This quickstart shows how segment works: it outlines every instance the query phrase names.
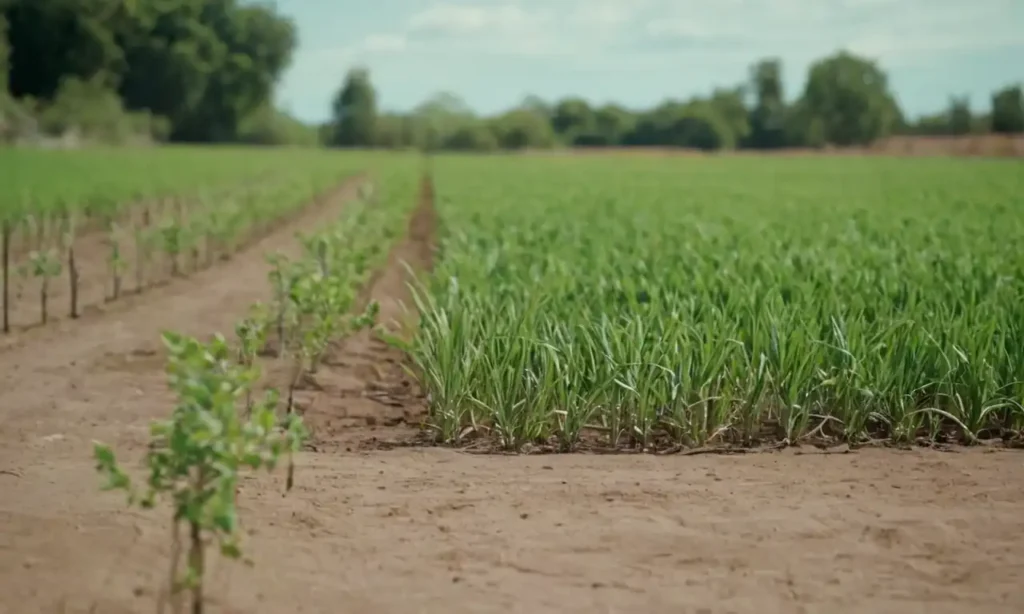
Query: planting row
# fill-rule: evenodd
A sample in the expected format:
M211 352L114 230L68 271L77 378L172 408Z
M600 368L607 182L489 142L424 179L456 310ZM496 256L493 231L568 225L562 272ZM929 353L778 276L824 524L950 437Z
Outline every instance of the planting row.
M298 213L353 171L346 160L321 159L319 163L289 174L273 174L242 183L217 188L188 185L185 175L176 195L142 199L118 205L113 195L102 201L110 205L87 214L75 201L66 201L58 207L41 207L6 219L0 238L3 260L4 289L3 296L4 332L15 326L48 321L54 300L74 318L84 306L117 299L129 288L138 292L152 284L210 266L216 259L225 258ZM77 229L91 221L95 229L85 234Z
M146 458L147 480L138 486L119 465L111 448L98 443L93 453L108 488L128 491L129 501L150 508L159 497L173 501L174 552L189 551L183 570L172 556L172 595L179 601L182 589L189 589L194 611L203 611L206 541L215 539L224 555L237 559L241 554L235 503L238 474L245 469L273 469L284 455L288 460L287 491L293 486L294 466L290 460L308 433L292 408L291 392L316 371L331 342L375 323L376 305L357 305L360 288L366 284L371 270L382 263L392 242L400 232L413 201L414 175L398 167L378 177L383 190L362 189L359 202L347 204L338 223L301 239L301 257L292 259L280 254L267 254L272 267L268 277L271 302L254 304L248 315L237 323L233 342L218 334L208 343L167 331L162 337L168 352L169 383L178 400L169 419L154 424ZM288 362L287 401L272 387L256 395L263 358Z
M445 232L435 274L416 294L422 322L410 354L430 398L430 422L443 442L487 433L509 449L540 442L571 450L585 440L615 447L695 446L830 439L857 443L879 438L972 441L992 437L1020 437L1024 423L1024 251L1011 247L1024 231L1024 177L1018 164L935 160L827 159L548 160L455 158L438 161L436 177Z

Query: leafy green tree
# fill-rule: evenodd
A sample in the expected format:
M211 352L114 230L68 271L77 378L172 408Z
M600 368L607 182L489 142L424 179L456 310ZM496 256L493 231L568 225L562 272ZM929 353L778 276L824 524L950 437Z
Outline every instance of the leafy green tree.
M1011 134L1024 132L1024 94L1020 85L1005 88L993 94L992 101L992 117L991 121L992 131L998 133Z
M551 105L536 95L527 95L516 108L527 110L550 120L554 112Z
M565 143L573 143L577 137L593 132L595 123L594 113L587 102L580 98L568 98L556 104L551 115L551 124L554 131Z
M496 135L485 122L475 121L457 128L447 139L442 146L446 149L457 151L475 151L486 152L498 149L499 143Z
M215 63L197 104L175 123L174 139L188 141L236 141L238 127L245 117L270 99L276 79L288 65L297 40L294 24L289 20L279 17L264 7L236 5L236 0L208 0L201 3L203 20L208 20L210 30L219 45L209 48ZM135 102L128 98L129 106L135 106Z
M633 127L623 138L623 144L630 146L683 146L682 143L675 142L672 131L672 127L681 114L682 105L677 102L667 101L648 111L639 114Z
M4 15L0 12L0 98L6 97L8 90L8 83L10 52L10 47L7 35L8 25Z
M376 93L371 82L369 71L360 67L349 71L333 105L333 132L330 145L344 147L368 147L374 144L377 115Z
M529 148L551 148L555 142L555 135L547 118L533 111L525 109L514 109L496 118L493 122L494 130L499 144L503 149L517 150Z
M879 138L887 135L899 120L899 110L888 89L887 76L874 62L844 51L815 63L811 66L803 99L810 117L820 120L826 141L841 146L868 144Z
M461 98L449 92L441 92L433 96L415 108L412 114L412 120L414 136L413 141L418 147L429 150L441 150L457 131L468 125L475 124L479 121Z
M972 133L972 114L970 108L969 98L965 96L960 98L955 97L951 98L947 115L948 127L948 133L952 135L964 135Z
M635 146L659 146L693 148L704 150L714 150L734 147L736 140L728 121L724 119L714 104L707 100L696 99L687 103L667 102L640 117L635 127L624 139L624 144Z
M152 116L147 112L134 113L128 112L115 91L108 88L102 75L97 75L88 80L72 77L64 77L59 88L52 101L43 107L38 114L40 126L44 131L53 134L62 134L67 131L76 130L90 140L114 144L122 144L136 137L163 140L171 130L166 119Z
M411 117L398 114L390 113L377 116L374 141L375 146L390 149L400 149L414 145L414 135L412 127L413 122Z
M672 126L673 139L679 146L709 151L734 148L736 144L736 139L731 126L711 102L703 101L694 101L684 107Z
M635 126L636 119L630 111L618 105L610 104L594 109L592 125L588 132L577 134L570 143L575 146L598 147L606 147L622 144L625 138Z
M8 37L11 48L9 87L15 98L27 96L47 100L55 94L63 78L69 76L87 79L100 72L112 76L117 74L124 61L123 53L117 43L115 31L111 29L105 20L114 18L115 6L104 7L102 2L78 0L47 0L43 2L28 0L8 0L5 15L9 25Z
M240 122L270 100L274 83L289 63L297 40L294 24L269 8L233 0L168 0L156 1L122 0L4 0L4 14L11 24L10 89L15 96L52 101L65 78L76 78L93 83L102 78L102 85L119 94L126 109L170 118L174 140L201 141L237 139Z
M708 102L722 126L728 133L725 139L728 147L732 148L748 139L751 129L749 118L749 113L744 101L746 87L741 87L731 88L719 88L714 91Z
M919 136L939 136L949 134L950 128L950 118L948 112L938 113L920 116L915 120L903 126L899 132L910 135Z
M620 144L626 135L635 125L635 117L630 111L618 105L610 104L600 107L595 112L594 125L594 132L602 140L603 144L610 146Z
M312 147L320 144L318 128L305 124L289 114L276 108L267 101L250 114L240 123L237 138L238 142L254 145L294 145Z
M750 86L755 96L755 105L750 114L750 127L749 144L755 148L778 148L786 145L786 128L787 110L784 100L781 60L776 59L764 59L750 68Z
M823 119L814 115L808 108L806 101L800 100L787 108L784 120L784 142L789 146L794 146L814 148L822 148L827 144Z

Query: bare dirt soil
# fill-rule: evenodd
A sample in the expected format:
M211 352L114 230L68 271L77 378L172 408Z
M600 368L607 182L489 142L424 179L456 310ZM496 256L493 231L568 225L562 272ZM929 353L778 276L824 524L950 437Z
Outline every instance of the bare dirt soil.
M244 476L239 499L246 536L243 547L255 566L214 559L208 582L211 613L465 613L510 612L650 613L709 612L1017 613L1024 609L1024 455L1010 451L960 450L956 452L868 450L847 454L780 452L735 456L567 455L499 456L411 446L380 450L371 439L409 437L424 407L396 352L366 333L336 347L313 389L303 391L300 406L315 431L315 450L300 455L295 489L285 497L282 476ZM171 400L165 387L157 336L166 327L197 334L228 330L253 300L268 298L262 251L294 248L291 229L312 227L337 211L351 188L330 205L297 220L293 228L274 234L230 262L138 297L130 306L84 321L62 323L0 353L0 614L78 612L153 613L168 572L170 526L163 511L127 511L119 494L101 493L89 456L91 439L108 441L127 459L142 458L149 420L166 415ZM429 268L433 213L426 198L366 296L380 301L384 321L402 320L402 303L408 300L403 263Z

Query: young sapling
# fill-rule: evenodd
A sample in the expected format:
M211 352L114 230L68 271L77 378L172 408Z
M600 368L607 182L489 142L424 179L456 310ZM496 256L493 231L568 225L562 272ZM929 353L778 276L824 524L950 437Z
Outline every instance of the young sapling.
M129 504L151 510L163 497L171 501L175 540L180 533L177 528L184 525L188 528L188 558L184 573L179 573L177 557L172 556L170 593L179 604L181 589L190 590L192 614L203 614L205 603L204 584L206 546L210 539L216 540L223 555L233 559L241 557L236 502L238 473L244 468L274 470L282 453L290 455L299 448L307 434L300 418L288 414L281 423L277 417L278 395L273 389L260 401L253 405L251 415L243 421L236 405L258 377L258 369L237 364L225 339L220 334L207 344L176 333L165 333L162 338L169 354L167 368L170 386L178 399L170 419L153 423L147 459L148 476L143 488L137 489L128 475L119 465L111 448L98 442L93 445L98 471L107 478L103 489L119 489L127 492ZM176 542L172 550L180 550Z

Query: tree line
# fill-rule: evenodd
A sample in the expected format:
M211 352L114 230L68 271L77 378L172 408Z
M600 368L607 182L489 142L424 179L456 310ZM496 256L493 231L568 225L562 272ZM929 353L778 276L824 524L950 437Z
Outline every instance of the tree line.
M545 148L560 145L584 147L636 146L684 147L704 150L867 145L889 135L957 135L973 133L1024 133L1024 99L1020 85L1012 85L993 93L991 113L974 114L965 98L952 98L947 112L914 120L906 119L890 89L887 75L876 62L842 51L811 64L804 90L793 101L784 96L781 61L767 58L751 66L748 81L684 101L668 100L653 108L637 112L612 103L596 107L581 98L569 98L550 104L532 96L507 112L491 117L477 117L456 95L439 94L406 114L380 112L369 72L361 68L350 70L334 101L332 121L322 127L322 138L329 146L402 148L415 147L430 150L484 151L502 149Z
M316 131L274 110L270 101L276 81L290 63L298 38L294 23L269 7L236 0L0 0L0 113L9 125L19 119L32 122L43 132L58 133L73 126L112 140L127 134L143 132L155 138L187 142L211 142L296 140L304 133L311 143L316 143Z
M122 141L136 136L181 142L227 142L486 151L561 146L657 146L707 149L807 147L864 145L893 134L936 135L1024 132L1024 100L1020 84L994 92L990 111L975 113L964 98L951 98L946 112L913 120L906 120L889 88L888 76L876 62L841 51L811 65L803 91L791 99L784 93L781 62L771 58L754 63L745 82L686 100L669 100L641 112L613 104L596 106L576 97L551 103L532 97L498 116L477 116L456 95L439 94L407 113L381 112L368 70L350 69L333 102L332 119L321 126L308 126L272 106L273 88L291 60L298 39L295 24L270 7L240 0L0 0L0 137L34 131L60 135L73 128L99 140Z

